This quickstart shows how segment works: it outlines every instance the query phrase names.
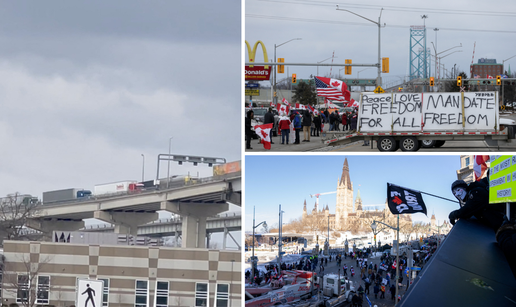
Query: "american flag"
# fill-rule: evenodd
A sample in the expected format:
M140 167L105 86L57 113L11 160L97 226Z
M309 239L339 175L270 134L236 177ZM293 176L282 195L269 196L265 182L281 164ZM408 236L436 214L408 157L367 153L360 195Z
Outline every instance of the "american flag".
M320 96L325 97L330 100L340 101L344 102L346 101L344 97L342 92L330 86L322 81L316 77L314 77L317 90L317 95Z
M480 78L480 75L476 74L475 73L474 78Z

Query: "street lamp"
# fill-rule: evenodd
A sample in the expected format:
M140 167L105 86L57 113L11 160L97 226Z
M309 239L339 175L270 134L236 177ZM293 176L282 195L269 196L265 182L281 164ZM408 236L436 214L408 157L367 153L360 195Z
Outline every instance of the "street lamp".
M144 154L141 154L142 158L143 158L142 165L142 178L141 182L143 183L144 179L144 174L145 162L145 158Z
M251 259L252 263L252 267L251 284L254 280L255 272L255 262L257 263L257 261L255 261L254 250L255 244L255 229L261 225L263 224L264 227L267 227L267 225L266 221L264 221L255 226L255 207L253 207L253 238L252 255Z
M281 274L281 269L282 251L282 225L283 227L282 218L282 213L284 213L285 212L281 210L281 203L279 206L279 234L278 239L279 237L278 246L278 268L280 276Z
M378 25L378 71L377 82L376 86L381 86L381 39L380 41L381 35L381 31L380 33L381 27L381 16L383 9L384 8L381 8L380 15L377 22L360 15L348 10L344 9L339 9L339 7L337 4L337 10L346 11L360 17L373 23L377 25ZM385 22L384 25L385 27Z
M378 226L376 223L378 223L382 224L394 230L396 230L397 234L397 248L396 267L396 280L395 278L396 286L396 300L395 307L397 303L399 283L399 215L397 215L397 228L391 226L385 223L379 221L373 220L373 224L372 222L371 227L374 231Z
M319 64L323 62L333 58L338 58L336 57L332 57L334 56L330 57L324 60L317 62ZM317 66L317 76L319 76L319 74L318 70L319 66Z
M366 68L357 72L357 79L359 79L359 73L368 69L369 69L371 68Z
M170 159L168 160L167 175L167 188L169 188L170 178ZM170 157L171 154L171 141L173 137L170 137L169 140L169 148L168 153Z
M506 103L504 101L504 83L506 82L502 82L502 103ZM504 73L504 65L505 61L509 61L507 60L511 59L516 56L515 54L514 56L512 56L509 58L505 60L503 60L502 67L502 71L503 69L502 73ZM509 78L511 77L509 76L508 76Z
M281 46L285 44L294 40L300 40L303 38L295 38L285 42L278 45L275 44L274 47L274 62L277 63L276 52L276 48ZM273 68L274 72L274 76L273 93L277 92L276 91L276 86L277 80L276 76L277 68L277 64L276 67ZM275 105L277 104L277 97L274 97L273 95L273 99L272 99Z

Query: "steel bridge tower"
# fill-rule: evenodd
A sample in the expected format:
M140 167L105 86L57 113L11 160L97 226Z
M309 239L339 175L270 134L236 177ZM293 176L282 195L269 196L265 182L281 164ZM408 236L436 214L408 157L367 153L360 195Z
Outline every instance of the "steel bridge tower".
M410 79L421 78L428 78L429 74L430 62L430 52L429 48L426 48L426 26L411 26L410 31Z

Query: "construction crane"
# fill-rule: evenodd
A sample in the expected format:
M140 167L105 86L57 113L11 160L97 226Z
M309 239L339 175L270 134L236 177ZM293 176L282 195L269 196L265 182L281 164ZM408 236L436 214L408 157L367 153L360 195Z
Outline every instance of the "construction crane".
M312 199L315 195L316 199L316 210L319 210L318 206L319 204L319 196L324 195L333 194L337 193L337 191L333 191L331 192L320 193L314 194L310 194L310 196Z

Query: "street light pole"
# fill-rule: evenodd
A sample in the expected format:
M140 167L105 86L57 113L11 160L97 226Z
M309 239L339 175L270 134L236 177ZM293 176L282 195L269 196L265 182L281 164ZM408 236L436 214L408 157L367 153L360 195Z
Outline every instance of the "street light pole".
M317 62L318 64L323 63L323 62L333 58L338 58L336 57L332 57L334 56L330 57L324 60ZM317 66L317 76L319 76L319 74L318 70L319 66Z
M504 83L506 82L502 82L502 104L504 104ZM506 72L504 70L504 65L505 61L509 61L507 60L511 59L516 56L516 55L513 56L505 60L503 60L502 67L502 71L503 69L502 73ZM508 76L509 78L511 77L509 76Z
M144 154L141 154L142 158L143 158L142 165L142 178L141 182L143 183L144 179L144 174L145 162L145 158Z
M255 270L255 258L254 254L255 242L255 228L256 228L262 224L265 226L263 227L267 227L267 223L264 221L255 226L255 208L253 205L253 241L251 262L252 266L252 272L251 279L250 283L254 282Z
M300 40L303 38L295 38L288 41L278 45L275 44L274 47L274 62L277 63L276 52L276 48L281 46L291 41L296 40ZM275 70L274 71L274 78L273 91L275 94L276 90L276 86L277 80L276 75L277 69L277 65L271 69ZM277 103L277 97L276 95L275 97L273 93L273 103L276 105Z
M168 152L169 156L168 160L167 175L167 188L169 188L170 178L170 163L171 147L171 141L173 137L170 137L169 140L169 148Z
M337 10L346 11L357 16L369 21L377 25L378 25L378 65L377 63L378 69L378 74L376 84L377 82L376 86L381 86L381 16L383 9L384 8L381 8L380 15L377 22L360 15L348 10L344 9L340 9L338 5L337 6Z

